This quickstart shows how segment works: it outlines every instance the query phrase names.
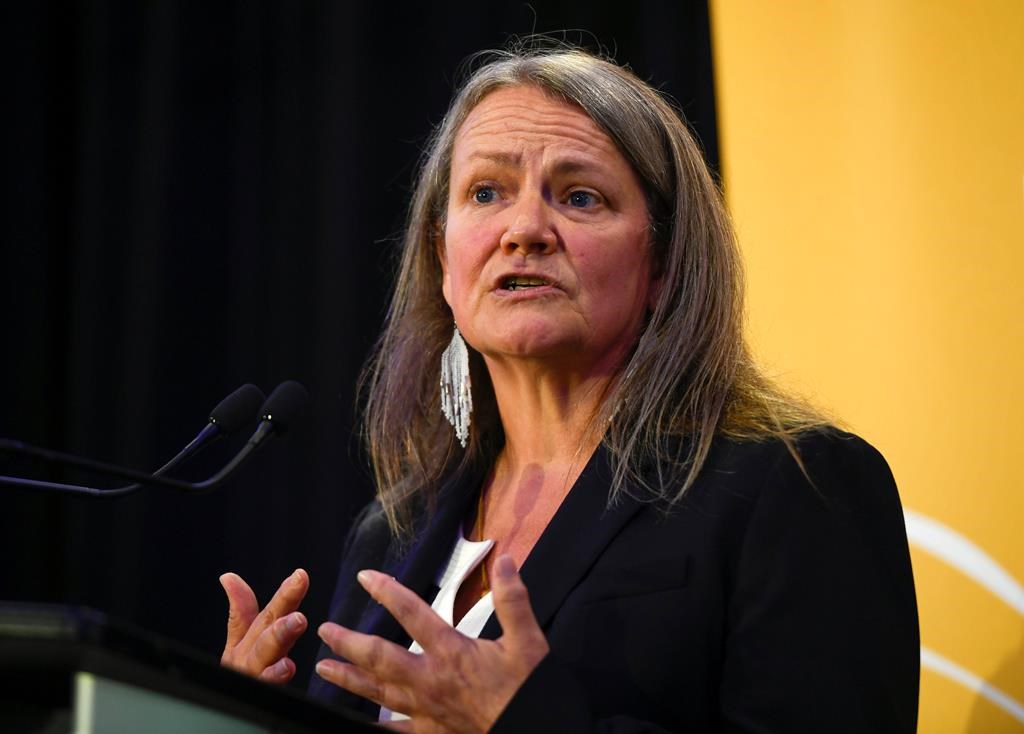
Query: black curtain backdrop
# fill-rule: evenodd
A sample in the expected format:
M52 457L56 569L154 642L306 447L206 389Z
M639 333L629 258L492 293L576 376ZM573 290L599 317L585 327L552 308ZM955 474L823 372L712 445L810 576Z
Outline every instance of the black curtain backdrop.
M425 3L98 1L78 4L12 3L2 12L6 184L2 218L0 435L148 470L160 465L198 432L215 402L245 381L269 390L288 377L305 383L313 400L305 423L251 462L225 489L197 498L153 489L118 501L98 501L0 488L0 598L89 605L219 655L227 607L216 577L230 568L248 579L264 602L293 567L306 567L313 585L304 607L315 627L326 613L346 526L373 490L355 430L357 375L382 321L398 234L421 144L447 105L459 61L476 50L502 46L511 34L569 29L564 38L593 47L600 44L679 101L716 164L715 119L706 3L469 3L429 6ZM90 478L0 457L0 473L69 480ZM186 474L196 479L215 469L240 443L211 448ZM304 686L316 642L310 632L295 653Z

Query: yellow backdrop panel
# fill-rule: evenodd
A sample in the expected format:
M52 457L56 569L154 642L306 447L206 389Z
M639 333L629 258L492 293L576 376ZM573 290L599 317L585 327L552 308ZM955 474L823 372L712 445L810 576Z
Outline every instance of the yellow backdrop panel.
M748 267L750 335L756 352L783 383L809 396L883 451L895 472L907 513L922 625L921 732L1024 732L1024 401L1024 46L1023 0L956 2L896 0L820 1L711 0L724 184Z

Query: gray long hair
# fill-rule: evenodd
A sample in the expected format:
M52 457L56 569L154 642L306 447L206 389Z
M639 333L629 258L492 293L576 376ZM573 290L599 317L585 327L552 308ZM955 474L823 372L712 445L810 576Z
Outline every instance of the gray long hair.
M432 509L441 480L455 468L492 463L504 441L492 387L481 356L471 349L474 418L468 447L462 452L440 410L439 357L452 335L453 316L441 293L442 273L434 244L442 233L447 205L452 152L457 132L471 110L488 94L503 87L529 84L562 101L582 108L611 138L635 170L643 186L651 222L654 268L662 283L654 309L595 420L611 420L602 440L612 459L614 474L609 503L628 491L643 500L671 504L678 501L695 480L717 434L749 439L781 438L793 450L793 435L824 422L815 411L777 391L754 365L742 335L743 293L741 265L733 231L718 188L707 168L701 150L680 114L653 88L622 67L576 48L489 52L458 90L446 115L426 146L408 217L395 288L382 335L363 376L366 437L382 504L394 532L408 533L414 508L424 503Z

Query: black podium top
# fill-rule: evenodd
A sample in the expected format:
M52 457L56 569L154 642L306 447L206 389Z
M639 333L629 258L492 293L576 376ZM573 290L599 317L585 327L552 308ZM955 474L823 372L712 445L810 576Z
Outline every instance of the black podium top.
M220 666L217 660L196 650L86 608L16 603L0 603L0 732L35 732L66 731L59 722L70 721L73 673L82 671L181 699L258 724L276 732L295 734L366 732L379 731L378 727L361 715L314 701L289 688L272 686Z

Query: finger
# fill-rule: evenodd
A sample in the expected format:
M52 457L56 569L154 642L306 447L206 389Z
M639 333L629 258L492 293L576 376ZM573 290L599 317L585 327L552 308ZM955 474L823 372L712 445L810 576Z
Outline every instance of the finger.
M391 577L373 570L362 570L357 575L357 579L375 601L383 605L409 634L424 650L429 652L435 649L446 640L450 641L454 632L453 627L440 618L433 609L416 594Z
M287 683L294 676L296 669L295 663L289 658L285 657L280 659L272 665L264 669L258 677L263 681L274 684L280 684Z
M302 568L295 570L281 585L272 598L251 624L248 633L252 642L268 628L280 619L296 610L310 587L308 575Z
M249 586L241 577L234 573L229 572L220 576L219 580L228 598L229 610L225 651L237 645L244 637L258 613L258 604L255 594Z
M388 683L377 676L352 664L330 659L323 659L317 663L315 670L320 677L361 697L373 701L394 711L399 711L408 715L412 702L408 694L399 686Z
M253 670L261 670L278 662L287 655L301 635L307 628L307 620L301 612L294 612L278 620L255 639L248 655L248 659Z
M360 668L384 680L405 683L409 681L422 662L420 656L378 636L359 633L330 622L325 622L318 629L319 636L335 654L349 661Z
M538 646L543 647L543 653L547 653L547 643L537 621L529 599L528 591L519 574L512 558L506 554L495 560L495 571L492 588L495 611L503 632L502 642L511 648L525 651L537 651Z

